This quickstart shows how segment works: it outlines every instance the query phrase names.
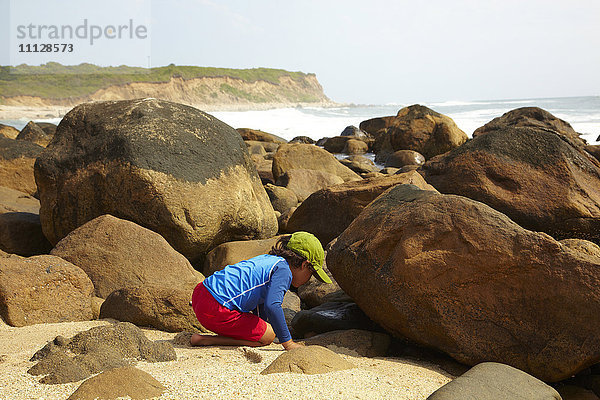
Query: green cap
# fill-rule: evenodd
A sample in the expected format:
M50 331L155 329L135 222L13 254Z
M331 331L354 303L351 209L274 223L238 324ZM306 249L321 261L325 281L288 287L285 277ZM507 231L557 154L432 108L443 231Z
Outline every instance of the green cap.
M319 240L312 234L307 232L300 231L292 234L287 246L287 248L304 257L309 261L316 273L315 277L325 283L333 283L327 275L323 269L324 255L324 250Z

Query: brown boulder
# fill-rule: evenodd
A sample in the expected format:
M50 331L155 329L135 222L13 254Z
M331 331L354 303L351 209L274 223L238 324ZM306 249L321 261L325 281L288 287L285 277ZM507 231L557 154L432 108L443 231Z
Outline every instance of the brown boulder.
M341 163L355 172L359 174L362 174L374 172L378 172L379 168L375 166L374 162L368 158L364 156L360 155L354 155L346 158L340 161Z
M342 153L343 150L347 142L352 137L344 136L336 136L334 137L328 138L324 141L323 145L324 149L331 153Z
M90 320L92 318L91 299L94 288L92 283L83 270L59 257L44 255L27 258L15 257L6 257L0 258L0 315L5 322L12 326L22 326L43 323L47 323Z
M314 145L306 144L282 144L273 158L273 175L276 181L282 175L293 169L307 169L327 172L338 176L344 180L344 182L361 180L362 178L354 172L340 163L332 154Z
M495 118L483 126L476 129L473 133L474 138L483 134L510 126L515 127L523 127L540 128L544 130L550 130L562 136L567 138L574 144L578 146L584 146L587 144L572 127L569 123L556 117L547 111L537 107L522 107L508 112L499 117Z
M356 182L351 182L326 188L313 194L300 205L290 218L287 224L287 230L292 232L300 230L312 233L324 244L328 243L344 231L368 204L390 187L402 184L413 184L424 189L434 189L426 183L419 173L412 172L381 178L371 178Z
M35 162L35 173L40 195L42 225L47 238L54 244L78 227L100 215L109 214L135 222L160 234L177 250L196 263L216 245L227 241L271 237L277 232L277 220L242 138L234 129L212 116L192 107L157 99L132 100L92 102L78 105L63 118L51 143Z
M260 373L263 375L275 373L290 373L313 374L319 374L355 368L355 366L327 348L319 346L306 346L304 347L299 347L283 353L278 357L264 370Z
M267 153L264 147L259 143L252 143L246 142L247 148L248 146L248 151L251 156L256 155L258 155L262 157Z
M385 134L392 125L395 120L396 116L388 116L384 117L378 117L363 121L359 125L360 130L364 131L368 134L373 137L377 137L380 135Z
M16 138L16 140L22 140L31 142L39 145L45 147L49 144L52 139L52 136L50 136L35 123L33 121L29 121L27 125L21 130L19 134Z
M241 136L244 140L259 141L263 142L280 143L286 143L287 141L280 137L263 131L247 128L237 128L236 130Z
M275 236L275 237L261 240L243 241L239 241L224 243L216 247L206 256L203 273L207 276L212 274L217 271L221 270L228 265L232 265L240 261L249 259L262 254L267 254L281 236Z
M294 193L299 201L302 202L313 193L321 189L344 183L344 180L340 177L331 173L323 171L307 169L294 169L289 170L278 178L276 184L286 188Z
M193 269L188 260L174 249L158 234L131 222L108 215L104 215L90 221L72 232L56 245L51 254L64 258L83 269L94 283L96 296L105 298L114 291L123 288L150 285L184 289L191 291L203 278L201 274Z
M368 144L361 140L351 138L345 143L344 147L341 152L349 155L358 155L366 153L368 150Z
M424 156L417 152L412 150L398 150L387 157L385 161L385 167L401 168L408 165L414 165L418 166L422 165L425 161Z
M260 146L267 152L276 152L279 146L279 143L268 142L260 141L245 140L246 145L248 146L249 150L255 146ZM260 152L260 149L257 150Z
M130 322L138 326L153 327L161 331L172 332L205 330L198 321L192 308L189 304L191 297L192 290L152 286L144 286L140 287L119 289L111 293L102 304L100 311L100 318L111 318L125 322Z
M445 352L460 362L473 365L485 360L510 364L545 381L558 381L566 378L600 361L600 341L595 339L600 321L600 259L562 245L546 234L525 230L504 215L481 203L459 196L438 194L408 185L401 185L390 189L369 205L338 238L328 251L327 264L339 284L369 317L393 334Z
M20 131L12 126L1 124L0 125L0 137L2 137L12 139L16 139Z
M413 150L423 154L427 159L451 150L465 143L468 138L466 134L458 128L452 119L421 105L413 105L401 109L392 120L386 119L380 129L366 128L361 124L361 128L375 136L374 153L391 153L398 150ZM375 129L371 133L368 129Z
M29 195L34 195L38 192L34 176L34 164L37 158L44 149L44 148L36 144L27 141L17 140L0 137L0 182L2 186L14 189L25 193Z
M456 194L480 201L505 214L526 229L546 232L557 238L582 238L596 242L600 240L600 163L584 151L569 144L559 134L534 128L504 127L479 136L459 148L425 163L422 168L426 180L442 193Z
M265 185L265 189L275 211L278 211L283 214L293 207L297 206L298 202L298 198L296 194L291 190L285 187L269 184Z
M127 397L133 399L148 399L158 397L167 389L164 386L149 374L134 367L126 366L105 371L83 382L77 389L67 400L80 400L113 399Z
M264 157L260 156L253 155L252 158L255 164L256 169L259 176L263 184L271 183L271 184L275 182L272 171L273 161L271 160L266 160Z

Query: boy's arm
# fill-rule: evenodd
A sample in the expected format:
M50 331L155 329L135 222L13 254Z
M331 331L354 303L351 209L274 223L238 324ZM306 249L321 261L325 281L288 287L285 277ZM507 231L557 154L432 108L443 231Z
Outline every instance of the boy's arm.
M272 325L274 331L281 344L287 349L286 345L290 345L293 341L286 322L282 307L283 298L291 283L291 275L286 268L277 268L272 274L270 283L267 292L264 304L264 308L268 322Z

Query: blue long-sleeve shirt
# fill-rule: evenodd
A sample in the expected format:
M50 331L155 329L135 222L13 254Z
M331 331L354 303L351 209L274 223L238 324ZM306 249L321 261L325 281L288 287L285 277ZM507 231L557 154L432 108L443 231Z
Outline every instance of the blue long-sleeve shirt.
M269 322L280 342L285 342L291 339L291 335L287 326L281 305L285 294L292 282L292 273L286 260L281 257L270 255L262 255L228 266L206 278L203 283L206 288L220 304L232 310L237 310L243 312L251 312L258 308L260 311L259 316Z

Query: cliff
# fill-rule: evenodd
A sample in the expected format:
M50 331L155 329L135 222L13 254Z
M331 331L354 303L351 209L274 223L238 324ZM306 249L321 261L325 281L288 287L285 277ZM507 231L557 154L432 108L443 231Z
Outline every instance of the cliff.
M34 107L57 106L71 107L83 102L98 100L112 100L151 97L207 108L267 108L271 106L306 104L324 105L331 104L314 74L263 68L241 70L203 67L174 66L146 69L127 67L99 67L87 65L72 67L49 63L41 67L20 66L15 69L8 67L1 67L0 76L0 104L8 106L19 106Z

